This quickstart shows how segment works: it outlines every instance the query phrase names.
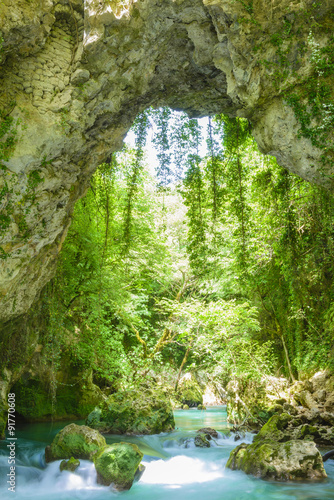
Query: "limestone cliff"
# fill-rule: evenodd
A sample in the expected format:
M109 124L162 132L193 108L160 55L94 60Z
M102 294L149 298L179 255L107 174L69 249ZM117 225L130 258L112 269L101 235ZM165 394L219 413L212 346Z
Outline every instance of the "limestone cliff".
M297 137L300 129L293 107L284 100L284 91L303 86L304 79L315 71L315 51L329 45L333 23L334 1L320 3L307 0L253 0L142 0L128 3L105 0L20 0L14 4L9 0L4 0L0 6L1 47L0 106L2 125L1 144L12 137L7 153L2 155L1 208L0 230L1 234L0 313L3 322L26 312L54 271L58 252L66 235L75 201L85 193L89 178L96 166L121 146L123 138L138 112L149 106L168 105L197 116L220 112L247 117L262 151L276 156L280 164L309 180L330 185L332 179L323 174L322 151L308 137Z

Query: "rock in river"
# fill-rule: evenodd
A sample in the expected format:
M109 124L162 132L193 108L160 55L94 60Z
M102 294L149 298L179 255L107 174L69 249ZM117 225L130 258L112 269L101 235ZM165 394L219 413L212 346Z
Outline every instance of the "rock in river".
M62 460L59 467L61 472L65 470L66 471L73 472L79 467L80 463L80 461L79 460L72 457L68 460Z
M171 404L168 398L162 391L149 389L144 387L140 390L136 390L120 391L110 396L107 400L102 402L94 411L90 413L87 419L87 425L106 433L134 435L137 434L154 434L171 431L175 428L175 423Z
M79 426L75 424L70 424L63 428L55 437L51 445L46 447L45 452L45 458L47 463L55 460L64 459L69 459L72 457L78 459L92 459L94 455L102 448L106 446L106 442L103 436L97 431L86 426Z
M231 452L229 459L226 466L233 470L242 470L247 473L263 479L270 479L282 481L297 480L321 480L327 477L323 464L322 458L313 441L304 442L295 440L282 443L273 441L259 441L249 445L243 443Z
M119 491L130 489L137 473L143 454L135 444L121 442L106 447L99 452L94 458L95 467L97 472L97 479L99 483L107 486L111 485ZM142 470L139 470L139 474L141 474Z
M257 477L282 481L295 480L321 480L327 477L323 464L321 455L313 441L306 440L299 440L291 438L291 434L292 430L288 428L289 424L293 419L290 415L284 413L281 415L275 415L263 426L260 432L256 435L252 444L248 445L243 443L232 451L226 466L234 470L242 470L248 474L252 474Z

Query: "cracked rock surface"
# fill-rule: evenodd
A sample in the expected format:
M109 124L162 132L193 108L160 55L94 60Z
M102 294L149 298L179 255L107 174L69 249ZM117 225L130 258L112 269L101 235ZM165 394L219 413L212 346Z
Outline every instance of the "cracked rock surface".
M308 139L298 138L298 125L292 110L284 101L281 87L274 82L274 68L263 63L264 59L275 62L277 51L269 42L276 33L281 33L288 20L298 35L289 41L288 63L293 69L285 84L298 87L311 70L310 55L307 50L308 27L302 14L312 1L273 0L270 5L264 0L254 0L252 12L245 8L246 2L231 0L137 0L122 12L114 1L80 0L17 0L3 0L0 5L0 20L2 44L0 70L0 109L2 114L12 117L17 136L16 147L0 172L1 210L5 217L1 219L0 314L2 324L26 312L54 273L58 255L69 226L75 201L85 194L90 176L98 165L121 147L124 136L138 113L147 107L167 105L175 109L182 109L192 116L200 116L222 112L232 116L242 116L249 119L254 135L262 151L276 156L279 163L307 180L320 183L325 182L319 171L319 152ZM314 34L319 44L326 44L326 32L317 28L317 23L330 17L333 6L331 0L318 8ZM298 56L301 44L307 48Z

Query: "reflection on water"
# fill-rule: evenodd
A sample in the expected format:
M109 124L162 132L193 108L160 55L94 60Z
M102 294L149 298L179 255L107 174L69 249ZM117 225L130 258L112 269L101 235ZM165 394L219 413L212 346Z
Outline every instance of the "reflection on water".
M124 500L171 500L185 500L325 500L334 499L334 461L330 460L324 465L329 476L328 481L320 484L274 483L259 480L240 472L232 471L224 468L230 452L236 445L234 435L226 421L226 412L224 407L215 407L203 412L195 409L175 411L176 429L173 433L150 436L127 437L123 436L105 436L108 443L123 441L136 443L144 454L143 464L147 467L141 479L129 491L121 494ZM54 435L67 424L63 422L52 425L47 423L25 425L17 434L18 439L17 443L16 498L20 500L107 500L120 495L103 486L97 485L95 468L91 462L82 460L80 466L75 473L59 471L59 461L46 465L44 458L44 447L52 441ZM9 442L3 441L0 445L0 499L7 500L13 498L13 493L7 491L8 455L6 446ZM219 431L218 438L213 440L212 447L203 449L194 447L195 431L202 427L212 427ZM252 442L252 434L247 434L242 442Z

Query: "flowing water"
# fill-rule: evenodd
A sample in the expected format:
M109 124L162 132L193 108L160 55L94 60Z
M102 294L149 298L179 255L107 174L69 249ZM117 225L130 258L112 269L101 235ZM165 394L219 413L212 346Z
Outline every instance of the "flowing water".
M15 497L21 500L31 499L38 500L106 500L121 495L123 500L266 500L334 500L334 460L328 460L325 465L329 480L322 483L277 483L259 480L238 471L233 471L224 468L230 452L237 444L229 431L224 407L212 407L203 412L195 409L175 411L176 430L169 434L132 437L106 436L107 442L129 441L137 444L145 455L143 461L146 469L139 482L134 483L130 491L119 494L96 483L96 476L93 464L88 461L81 460L81 464L75 473L59 471L59 461L45 465L44 454L44 447L51 442L54 436L66 423L48 424L28 424L16 432L16 493L8 491L7 476L9 472L8 457L9 453L8 440L2 441L0 445L0 498L6 500ZM219 438L215 440L210 448L196 448L194 444L195 431L202 427L212 427L219 431ZM251 443L253 436L249 433L242 441Z

